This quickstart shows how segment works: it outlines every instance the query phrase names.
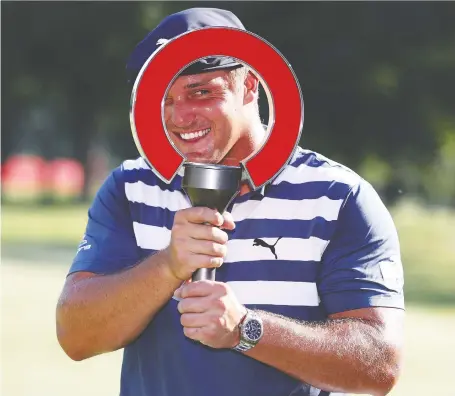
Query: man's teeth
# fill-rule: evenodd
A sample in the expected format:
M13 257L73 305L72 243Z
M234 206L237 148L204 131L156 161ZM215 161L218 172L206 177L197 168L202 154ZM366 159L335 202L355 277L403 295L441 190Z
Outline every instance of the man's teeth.
M185 140L189 140L194 139L198 137L201 137L209 133L211 128L209 128L196 132L181 134L180 135L181 138Z

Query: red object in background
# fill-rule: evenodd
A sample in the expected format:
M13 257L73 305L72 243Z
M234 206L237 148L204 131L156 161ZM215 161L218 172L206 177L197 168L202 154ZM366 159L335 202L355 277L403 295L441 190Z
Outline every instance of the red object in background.
M82 192L84 184L84 170L82 165L78 161L67 158L62 158L51 161L47 164L47 187L53 196L54 195L74 196L78 195Z
M38 156L32 155L16 155L9 158L2 167L2 188L3 194L7 197L28 196L26 195L35 196L41 193L43 184L45 182L46 172L46 164L45 160Z
M2 182L2 191L5 198L13 200L34 199L46 193L52 196L78 196L82 191L84 184L84 170L82 165L78 161L67 158L62 158L47 162L41 156L20 154L10 157L4 164L1 170Z

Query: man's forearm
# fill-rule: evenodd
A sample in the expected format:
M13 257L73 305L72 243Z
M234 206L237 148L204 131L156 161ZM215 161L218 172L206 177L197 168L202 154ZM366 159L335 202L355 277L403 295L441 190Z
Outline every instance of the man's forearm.
M172 297L173 293L181 282L170 273L165 264L165 255L162 251L149 257L137 265L122 272L110 275L96 276L79 280L65 287L57 306L57 328L59 340L64 350L75 360L79 360L121 348L138 336L144 329L159 309Z
M355 319L335 319L320 323L300 323L264 312L259 312L264 324L264 335L258 345L244 354L276 368L302 381L324 390L337 392L364 393L374 395L386 395L393 386L397 377L399 364L393 348L384 338L379 328L372 324Z

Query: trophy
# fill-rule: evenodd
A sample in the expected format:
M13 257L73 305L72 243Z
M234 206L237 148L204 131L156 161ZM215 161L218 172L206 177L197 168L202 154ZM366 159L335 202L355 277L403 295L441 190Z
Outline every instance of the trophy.
M290 161L300 139L303 123L303 104L302 93L296 77L288 62L272 45L253 33L240 29L221 27L207 27L186 32L163 44L151 55L138 74L132 91L130 111L130 121L133 137L139 152L146 162L164 182L169 183L183 167L182 187L193 206L202 206L215 209L222 213L239 192L242 179L254 190L260 188L281 172ZM167 134L164 119L164 98L175 80L185 68L197 61L214 55L235 58L255 72L263 86L269 101L268 139L259 150L240 162L240 166L230 166L189 162L176 148ZM199 269L193 275L192 280L210 279L215 281L215 269Z

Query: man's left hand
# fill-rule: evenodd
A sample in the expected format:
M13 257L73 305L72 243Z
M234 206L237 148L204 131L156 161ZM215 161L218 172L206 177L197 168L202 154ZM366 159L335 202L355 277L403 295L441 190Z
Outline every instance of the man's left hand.
M200 342L203 344L213 348L233 348L240 342L240 334L238 325L246 314L246 308L238 301L231 288L225 283L202 280L200 281L187 283L177 290L174 295L181 300L178 305L178 309L181 314L181 323L184 328L184 334L189 338Z

